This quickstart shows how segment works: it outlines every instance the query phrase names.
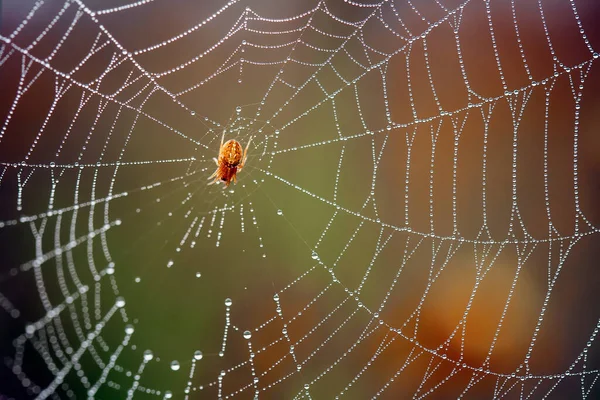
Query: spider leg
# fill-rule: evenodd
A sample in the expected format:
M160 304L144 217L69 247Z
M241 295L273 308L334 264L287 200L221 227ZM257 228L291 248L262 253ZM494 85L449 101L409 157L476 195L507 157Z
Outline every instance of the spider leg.
M213 160L214 160L216 165L219 166L219 162L218 162L217 158L214 158L213 156Z
M222 136L220 147L221 148L222 148L224 141L225 131L224 129Z
M208 179L209 180L215 180L211 183L208 184L212 184L218 181L220 177L219 178L220 168L217 168L213 173Z
M244 151L244 152L241 164L239 167L240 170L244 165L247 159L247 152L251 142L253 138L252 136L251 136Z

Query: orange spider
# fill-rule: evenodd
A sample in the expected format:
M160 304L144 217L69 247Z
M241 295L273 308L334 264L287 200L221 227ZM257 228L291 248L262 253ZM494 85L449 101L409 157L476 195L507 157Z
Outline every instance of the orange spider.
M237 172L241 171L245 164L247 157L247 153L252 137L250 139L244 151L242 153L242 146L238 141L231 139L224 143L223 144L225 132L224 130L221 142L218 159L217 158L213 158L218 167L214 173L209 178L209 180L214 180L208 184L213 184L219 181L224 181L227 188L233 179L234 183L237 183L236 176Z

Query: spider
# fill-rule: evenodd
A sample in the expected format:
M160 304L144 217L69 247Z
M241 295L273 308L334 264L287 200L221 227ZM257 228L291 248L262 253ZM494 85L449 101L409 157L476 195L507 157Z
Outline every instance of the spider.
M252 138L252 136L243 152L242 151L242 146L238 141L231 139L224 143L225 130L222 136L218 159L213 157L213 159L217 165L217 169L209 178L209 180L214 180L208 184L210 185L221 181L225 182L225 186L228 187L232 180L235 184L237 182L236 175L244 167L247 157L247 152Z

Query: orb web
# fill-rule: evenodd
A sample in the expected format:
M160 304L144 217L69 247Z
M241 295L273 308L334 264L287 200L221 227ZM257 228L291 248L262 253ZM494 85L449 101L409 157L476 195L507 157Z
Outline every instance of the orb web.
M37 0L4 2L0 37L0 229L2 252L0 295L2 334L1 396L9 398L497 398L593 398L598 395L599 365L596 253L598 229L598 148L594 113L598 103L598 36L592 28L599 8L586 1L344 1L163 1ZM247 162L233 186L208 185L222 137L250 144Z

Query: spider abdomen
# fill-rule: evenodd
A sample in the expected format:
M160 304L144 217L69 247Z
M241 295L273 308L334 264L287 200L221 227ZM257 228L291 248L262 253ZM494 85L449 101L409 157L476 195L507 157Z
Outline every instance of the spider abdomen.
M224 144L219 159L221 165L226 164L229 168L233 167L237 167L241 160L243 155L243 150L241 144L235 140L231 139Z

